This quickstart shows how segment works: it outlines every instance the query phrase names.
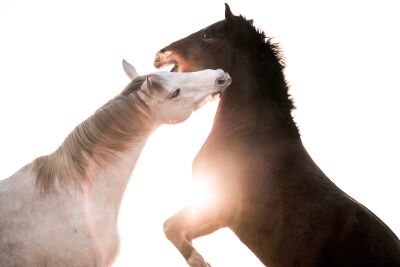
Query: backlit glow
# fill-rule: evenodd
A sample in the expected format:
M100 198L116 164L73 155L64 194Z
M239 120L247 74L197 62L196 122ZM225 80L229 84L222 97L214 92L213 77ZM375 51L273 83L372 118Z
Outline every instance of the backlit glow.
M199 207L201 208L209 206L213 204L214 197L211 190L210 185L208 181L204 179L193 179L191 183L190 184L189 190L190 192L189 201L188 205L195 207Z
M400 148L399 107L399 81L400 43L398 31L399 19L397 1L248 1L230 0L229 4L234 14L242 13L281 44L287 60L286 73L297 108L294 114L306 148L318 165L338 186L375 212L399 236L400 232L399 155ZM208 1L97 1L93 0L79 1L20 0L0 2L0 179L6 178L37 157L54 151L73 128L89 116L98 108L121 91L129 83L120 63L124 57L142 74L155 70L153 64L155 53L164 46L224 17L224 0ZM114 267L148 266L187 267L187 263L163 234L163 222L187 205L212 205L213 201L207 185L192 179L191 162L210 131L218 101L204 105L182 124L161 127L149 138L126 190L120 211L119 222L121 249ZM223 229L193 242L213 267L236 266L257 267L263 266L229 229Z

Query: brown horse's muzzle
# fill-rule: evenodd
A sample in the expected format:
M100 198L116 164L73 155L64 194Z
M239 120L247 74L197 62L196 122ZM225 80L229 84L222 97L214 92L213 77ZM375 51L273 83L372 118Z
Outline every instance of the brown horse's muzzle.
M163 49L158 52L157 52L155 56L154 65L156 68L160 68L169 65L173 65L172 72L186 72L193 71L195 70L188 60L185 60L184 58L174 51Z
M154 64L154 65L156 68L160 68L168 64L174 64L172 61L172 56L171 58L172 52L170 51L165 51L161 50L159 53L158 51L155 57Z

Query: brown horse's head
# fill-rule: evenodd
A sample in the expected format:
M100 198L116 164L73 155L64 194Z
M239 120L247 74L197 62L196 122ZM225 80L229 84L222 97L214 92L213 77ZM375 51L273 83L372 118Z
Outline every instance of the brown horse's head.
M240 15L238 16L233 15L228 5L225 3L225 19L210 25L184 38L174 42L160 50L156 55L154 66L160 67L170 64L174 65L172 71L183 72L197 71L204 69L223 69L231 75L232 79L231 89L222 97L222 104L231 106L237 109L252 108L256 105L265 106L267 102L273 102L288 115L294 107L288 92L288 87L283 73L284 65L280 52L279 46L265 36L264 32L253 26L253 22Z
M252 38L252 35L260 35L252 25L252 21L245 20L242 16L234 16L226 3L225 6L225 19L215 23L167 46L160 50L156 55L154 63L155 67L160 67L170 64L174 64L173 71L183 72L194 71L208 68L213 69L221 68L228 72L231 70L238 52L249 53L255 53L258 43L253 41L260 38Z

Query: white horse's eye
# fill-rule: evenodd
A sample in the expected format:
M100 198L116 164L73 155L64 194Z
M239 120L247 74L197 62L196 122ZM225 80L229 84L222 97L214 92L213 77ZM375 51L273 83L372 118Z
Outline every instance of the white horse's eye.
M171 98L173 98L177 97L180 93L180 89L179 88L175 90L171 96Z

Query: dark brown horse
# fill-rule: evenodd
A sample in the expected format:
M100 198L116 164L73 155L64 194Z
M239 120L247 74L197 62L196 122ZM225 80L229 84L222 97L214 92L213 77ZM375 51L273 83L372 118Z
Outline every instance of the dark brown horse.
M207 27L167 46L157 53L154 65L158 67L171 63L175 64L174 71L193 71L208 68L222 68L232 75L231 87L221 98L211 133L193 162L193 175L206 174L216 197L212 207L192 212L189 206L165 222L165 234L186 259L190 266L209 266L192 245L190 240L210 233L222 227L230 227L245 245L268 267L359 266L400 266L400 241L392 231L375 215L336 186L316 165L304 147L291 114L293 106L283 72L284 67L278 46L253 26L251 22L240 16L234 16L226 4L225 19Z

